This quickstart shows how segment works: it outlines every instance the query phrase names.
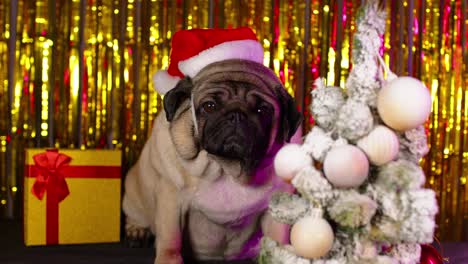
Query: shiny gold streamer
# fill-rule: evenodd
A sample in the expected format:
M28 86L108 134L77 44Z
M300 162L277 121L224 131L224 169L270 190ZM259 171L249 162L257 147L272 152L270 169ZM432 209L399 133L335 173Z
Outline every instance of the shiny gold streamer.
M213 26L220 28L247 26L253 28L265 50L264 64L273 69L280 77L288 91L304 104L306 117L304 132L314 124L307 109L311 102L309 93L314 79L320 76L326 78L327 84L344 87L351 65L352 36L355 30L356 12L362 0L309 0L303 1L281 0L150 0L94 0L40 0L36 1L18 0L16 21L10 21L11 1L0 1L0 65L5 65L0 75L0 215L4 217L20 216L21 203L21 181L24 147L92 148L115 148L123 150L124 166L127 170L136 160L151 130L153 121L161 106L161 97L153 90L152 75L156 70L166 68L169 63L171 37L177 30L208 27L210 1L213 6ZM388 14L383 53L392 70L401 75L411 75L421 79L431 91L433 98L433 111L427 126L430 153L421 162L427 175L427 186L436 190L440 208L437 234L443 240L468 240L468 140L467 136L468 94L468 77L466 45L468 20L467 1L406 0L402 1L383 1ZM16 39L14 57L9 59L8 42L14 35ZM14 72L15 82L9 86L8 77ZM10 60L14 60L14 68L4 68ZM17 25L16 33L10 30L12 23ZM306 11L311 14L306 21ZM15 208L12 216L10 208Z

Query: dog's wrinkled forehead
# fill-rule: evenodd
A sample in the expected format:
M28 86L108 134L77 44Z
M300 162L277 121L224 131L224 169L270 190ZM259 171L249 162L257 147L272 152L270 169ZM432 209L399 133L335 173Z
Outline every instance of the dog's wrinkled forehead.
M276 97L275 90L276 86L282 83L270 69L258 63L244 60L224 60L226 61L217 62L209 65L199 72L193 79L193 89L192 93L202 96L211 92L209 91L214 88L218 89L224 86L215 84L224 84L237 83L239 87L245 86L244 87L249 88L256 87L254 92L258 92L264 97L270 97L273 101Z

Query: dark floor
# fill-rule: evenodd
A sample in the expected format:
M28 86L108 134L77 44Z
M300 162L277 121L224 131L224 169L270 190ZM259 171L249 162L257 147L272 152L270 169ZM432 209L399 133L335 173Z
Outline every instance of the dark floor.
M0 263L11 264L56 264L91 264L95 263L104 264L153 264L154 250L151 248L128 248L122 243L63 246L31 247L24 247L21 235L21 226L19 222L7 221L0 221ZM449 258L449 264L468 264L468 242L462 243L443 243L443 249L444 257ZM255 262L228 262L231 264L242 264L253 263ZM205 264L213 264L217 262L202 263ZM184 264L192 264L192 262L187 262Z
M77 245L43 246L25 247L22 238L21 223L17 221L0 220L0 264L92 264L96 263L101 264L154 264L154 250L152 247L146 248L128 248L123 242L119 243ZM252 261L233 261L231 262L204 262L196 264L215 264L219 263L228 264L252 264L256 262ZM186 264L192 264L194 261L186 261Z

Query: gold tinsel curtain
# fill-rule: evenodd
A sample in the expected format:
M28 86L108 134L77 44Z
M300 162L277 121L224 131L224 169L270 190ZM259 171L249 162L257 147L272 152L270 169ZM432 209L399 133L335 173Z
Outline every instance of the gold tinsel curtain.
M153 91L151 77L157 69L168 67L171 37L176 30L195 28L249 26L255 30L265 50L265 64L273 69L280 77L288 91L297 98L300 109L306 114L305 133L313 126L308 109L313 80L320 76L325 77L328 85L344 86L351 65L352 36L355 29L356 12L362 1L354 0L308 0L302 1L282 0L38 0L1 0L0 8L0 217L17 219L20 215L22 191L23 157L25 147L92 148L113 148L122 149L125 170L134 163L150 131L152 122L161 106L161 97ZM468 13L467 0L406 0L402 1L382 1L388 14L383 53L386 60L397 74L414 76L421 79L431 91L433 98L433 111L427 126L431 150L422 163L427 175L427 186L437 191L440 209L437 234L443 240L468 240L468 138L467 134L468 96L467 19Z

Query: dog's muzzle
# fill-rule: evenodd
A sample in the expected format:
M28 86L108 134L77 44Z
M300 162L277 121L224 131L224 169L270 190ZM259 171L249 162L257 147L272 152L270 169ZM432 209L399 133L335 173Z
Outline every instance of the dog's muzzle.
M254 128L249 123L246 114L239 111L231 111L215 122L209 125L205 126L203 145L208 152L221 157L232 159L242 159L248 156L252 148L252 143L249 138L249 134L254 134Z

